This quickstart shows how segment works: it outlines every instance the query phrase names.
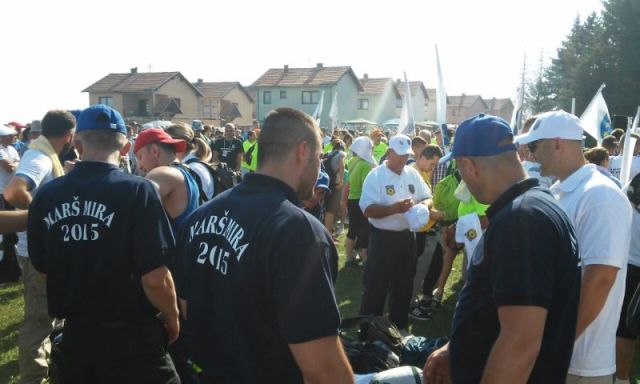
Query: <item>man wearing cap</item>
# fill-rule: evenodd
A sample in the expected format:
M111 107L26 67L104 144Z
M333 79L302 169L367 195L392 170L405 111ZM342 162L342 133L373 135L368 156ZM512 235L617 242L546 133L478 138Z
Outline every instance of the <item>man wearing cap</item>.
M458 298L452 326L450 342L430 356L424 367L426 383L449 383L449 374L453 383L564 383L573 349L580 290L580 276L577 239L570 220L546 189L540 187L537 179L528 179L518 159L510 126L501 118L481 114L465 121L459 126L453 148L453 154L463 179L472 195L481 203L491 205L487 212L489 224L471 259L467 281Z
M353 376L338 336L340 318L333 287L337 274L337 252L330 235L320 222L299 207L300 201L311 198L319 175L321 146L319 131L315 120L300 111L280 107L267 115L259 138L260 158L257 172L248 174L242 183L196 210L183 225L178 236L177 286L180 299L186 309L193 362L203 369L201 383L353 383Z
M3 195L6 187L9 181L14 175L20 160L19 154L13 146L16 140L16 131L12 128L4 126L0 126L0 210L5 211L13 211L14 207L7 202ZM16 261L14 247L17 242L17 237L15 233L5 233L1 238L4 253L0 260L0 280L4 282L13 281L18 281L20 276L20 270Z
M30 143L30 148L25 152L16 171L4 191L4 198L13 206L20 209L27 209L40 187L57 177L63 176L65 172L58 155L70 147L73 137L76 121L75 117L70 112L59 110L48 111L42 121L42 136ZM47 376L48 366L47 357L50 346L48 337L53 329L53 320L47 313L46 276L34 269L27 250L27 232L20 232L18 236L17 250L18 260L23 272L25 306L23 322L18 335L20 383L41 383Z
M82 159L65 177L54 180L40 189L29 210L29 254L35 269L47 275L47 290L50 316L65 319L62 379L64 383L91 383L95 382L132 383L137 382L180 383L167 351L167 343L175 341L179 332L177 301L171 273L167 268L175 250L171 230L154 187L148 180L122 173L118 168L120 156L129 150L124 122L118 112L105 105L95 105L84 110L78 118L76 144Z
M387 144L382 141L381 139L384 134L380 128L375 128L371 133L371 138L373 142L373 147L372 154L373 152L373 157L376 161L377 165L386 153L388 148Z
M579 118L564 111L554 111L539 115L529 132L516 138L519 144L525 145L540 164L542 176L554 176L559 179L551 188L552 193L570 218L576 229L582 264L582 276L580 307L578 315L575 346L566 383L581 382L588 379L590 383L611 383L613 374L616 370L616 331L623 302L632 217L632 209L627 198L613 182L599 172L594 164L585 164L582 147L583 128Z
M242 160L242 156L244 152L243 146L241 141L235 137L236 132L235 127L231 122L224 125L224 137L217 139L214 143L212 149L217 155L219 161L227 164L229 168L235 171L239 171Z
M329 184L330 183L329 176L327 173L321 170L318 176L312 197L301 202L303 209L308 212L315 217L321 222L324 222L324 212L323 201L326 195L331 192Z
M359 205L372 226L369 238L368 256L363 275L364 289L360 311L362 315L382 315L387 295L389 292L389 319L401 329L407 329L409 307L412 291L412 283L416 267L415 238L408 217L413 212L422 217L423 225L428 223L428 208L424 205L430 205L431 192L415 168L406 165L409 156L413 155L410 138L404 135L395 135L390 140L386 160L368 174L364 182Z
M163 205L171 221L172 227L175 231L191 212L199 206L199 188L196 181L191 175L186 167L180 165L175 153L184 152L187 146L186 140L174 139L165 131L159 128L150 128L139 134L136 140L134 150L138 163L138 167L145 173L145 177L157 184Z

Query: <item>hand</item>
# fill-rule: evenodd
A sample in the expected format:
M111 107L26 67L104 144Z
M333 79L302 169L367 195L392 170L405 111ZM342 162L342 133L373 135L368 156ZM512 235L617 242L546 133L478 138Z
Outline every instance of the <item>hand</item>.
M424 373L423 382L426 384L448 384L450 379L450 359L448 345L447 343L446 345L432 353L427 360L423 368L423 375Z
M178 316L172 316L171 318L167 318L164 314L160 314L160 318L164 325L168 335L169 343L170 344L174 343L178 339L179 335L180 327Z
M65 174L66 174L73 170L75 166L79 161L80 160L74 160L72 161L65 161L63 166Z
M408 199L401 200L393 204L394 205L394 209L396 213L404 213L408 211L413 205L413 200L410 198L406 198Z

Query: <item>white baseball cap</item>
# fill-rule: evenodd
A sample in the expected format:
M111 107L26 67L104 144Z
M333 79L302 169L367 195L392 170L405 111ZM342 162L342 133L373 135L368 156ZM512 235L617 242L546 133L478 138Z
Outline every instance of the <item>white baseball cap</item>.
M393 149L396 154L400 156L407 155L414 155L413 151L411 147L411 139L407 136L402 134L398 134L394 136L389 140L389 149Z
M372 155L372 151L373 145L372 140L365 136L360 136L355 139L350 147L351 151L356 155L362 159L374 165L378 165Z
M583 126L579 118L572 114L560 110L543 113L539 115L527 133L515 137L515 141L519 144L526 144L543 139L550 139L557 138L567 140L575 140L579 141L583 139Z
M12 128L7 127L3 125L0 125L0 137L13 135L17 135L17 132Z

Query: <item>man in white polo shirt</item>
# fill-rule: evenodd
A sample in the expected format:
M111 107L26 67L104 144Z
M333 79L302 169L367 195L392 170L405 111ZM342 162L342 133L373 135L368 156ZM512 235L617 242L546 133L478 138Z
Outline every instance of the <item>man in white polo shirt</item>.
M386 159L382 165L373 169L365 179L359 204L364 214L373 226L369 236L369 253L364 269L364 290L361 305L360 314L382 316L387 295L389 291L389 318L401 330L407 328L408 315L412 290L412 282L416 269L415 239L414 234L409 230L415 227L408 219L418 217L426 224L428 220L428 206L431 201L431 192L415 168L406 165L409 155L413 155L410 138L404 135L396 135L390 139Z
M566 383L612 383L612 375L616 370L616 332L624 296L627 261L629 251L632 210L627 198L613 182L599 172L593 164L585 164L581 146L583 128L578 117L562 111L555 111L540 114L529 132L516 138L518 143L527 145L529 150L540 164L542 176L555 176L559 179L550 189L572 221L577 232L579 251L582 262L582 281L574 350Z

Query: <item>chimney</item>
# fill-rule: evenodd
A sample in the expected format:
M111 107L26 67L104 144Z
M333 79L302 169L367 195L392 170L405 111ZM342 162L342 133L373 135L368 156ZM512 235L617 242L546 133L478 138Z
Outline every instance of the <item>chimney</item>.
M369 74L365 73L363 78L366 80L368 79L368 75Z
M289 69L289 66L288 65L284 65L284 73L288 73Z
M136 74L138 72L138 68L136 67L134 67L130 69L130 73L132 74Z
M199 85L203 84L203 80L202 78L198 78L197 80L197 84Z
M317 69L322 69L323 67L323 63L317 63L316 66Z

